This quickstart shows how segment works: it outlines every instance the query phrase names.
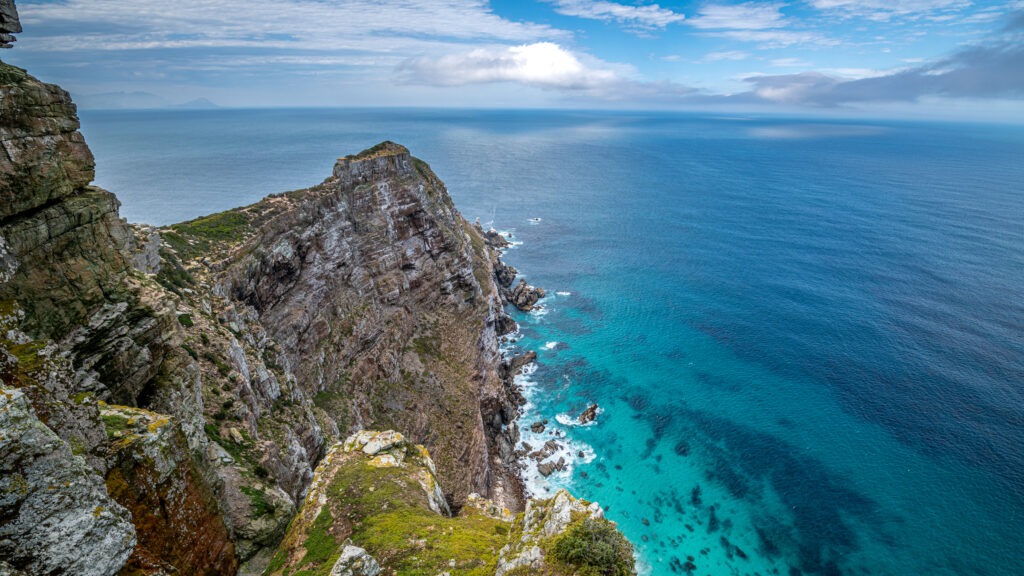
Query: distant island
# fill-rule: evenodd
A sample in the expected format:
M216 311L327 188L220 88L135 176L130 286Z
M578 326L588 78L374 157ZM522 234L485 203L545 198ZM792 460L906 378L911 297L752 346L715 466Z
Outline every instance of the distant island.
M175 104L161 96L147 92L135 91L133 92L115 92L75 95L74 99L79 109L102 110L145 109L219 109L218 105L206 98L198 98L181 103Z

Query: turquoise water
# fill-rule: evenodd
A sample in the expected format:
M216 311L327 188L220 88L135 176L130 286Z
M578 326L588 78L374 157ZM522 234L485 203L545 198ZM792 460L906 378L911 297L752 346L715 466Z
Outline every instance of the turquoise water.
M287 110L255 111L85 113L83 130L98 159L98 183L118 193L129 220L168 223L254 201L267 193L308 186L328 175L334 158L389 138L407 145L445 180L462 213L510 232L518 244L505 258L551 294L540 313L521 315L517 347L538 350L541 362L523 381L531 400L522 422L547 419L575 455L570 471L530 482L540 495L562 485L599 502L637 545L640 562L650 574L751 574L1024 575L1024 230L1024 130L991 126L837 122L616 113ZM596 425L566 425L591 401L604 408Z

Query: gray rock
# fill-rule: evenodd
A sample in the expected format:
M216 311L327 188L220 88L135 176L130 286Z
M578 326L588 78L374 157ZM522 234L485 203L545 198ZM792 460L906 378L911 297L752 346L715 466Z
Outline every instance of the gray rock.
M10 43L16 40L10 33L17 33L22 31L22 29L14 0L0 0L0 48L12 48Z
M528 311L532 310L540 299L546 296L544 289L532 286L526 283L525 279L520 279L519 283L510 292L506 290L506 296L509 302L522 311Z
M103 479L81 458L74 455L68 445L39 420L22 390L2 388L0 392L0 518L6 519L0 526L0 554L12 566L32 574L72 574L86 576L107 576L115 573L124 565L136 543L136 536L129 512L108 496Z
M377 576L380 572L380 568L378 562L362 548L355 546L348 542L343 547L341 554L331 570L330 576Z

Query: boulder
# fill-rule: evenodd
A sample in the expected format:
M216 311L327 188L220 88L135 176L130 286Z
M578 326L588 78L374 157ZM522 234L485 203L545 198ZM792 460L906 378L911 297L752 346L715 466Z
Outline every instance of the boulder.
M577 420L581 424L587 424L595 420L600 410L599 406L596 404L591 404L580 414Z
M519 283L507 295L508 301L522 311L528 311L532 310L540 299L546 296L544 289L532 286L526 283L525 279L520 279Z

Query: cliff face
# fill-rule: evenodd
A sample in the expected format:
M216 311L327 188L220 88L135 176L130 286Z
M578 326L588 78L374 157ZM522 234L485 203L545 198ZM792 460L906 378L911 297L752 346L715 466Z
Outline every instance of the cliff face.
M513 364L500 364L498 338L513 328L494 281L497 259L483 233L460 217L440 180L404 147L388 142L338 161L330 178L311 188L274 196L253 205L160 229L125 224L113 194L90 186L94 165L67 93L0 61L0 337L0 569L32 574L260 574L277 550L295 566L306 562L299 549L277 548L290 523L297 527L310 512L307 494L315 478L336 475L327 449L353 432L371 427L400 430L424 451L403 440L402 451L420 468L393 501L430 512L429 522L448 519L453 511L520 509L523 504L511 452L518 439ZM462 551L469 574L494 568L506 533L495 528L493 549ZM339 574L381 567L362 547L338 544ZM331 510L353 509L357 487L337 489ZM412 550L369 546L387 567Z
M460 217L439 178L401 146L386 142L359 155L338 160L332 177L319 186L266 201L267 221L216 276L219 290L255 311L306 396L321 399L317 412L325 430L335 439L358 427L398 428L433 451L453 502L458 506L470 492L489 493L492 478L484 420L493 416L481 410L481 397L500 397L504 390L497 374L496 317L501 314L486 249L479 234Z

